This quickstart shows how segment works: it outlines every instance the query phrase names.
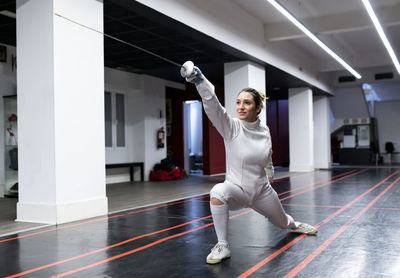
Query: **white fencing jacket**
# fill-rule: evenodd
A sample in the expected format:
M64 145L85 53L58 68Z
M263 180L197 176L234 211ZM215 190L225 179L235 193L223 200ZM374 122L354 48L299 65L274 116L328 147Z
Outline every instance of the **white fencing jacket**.
M226 180L254 192L261 186L269 182L268 177L273 178L274 170L272 163L272 150L271 139L269 129L266 125L262 124L258 118L255 122L249 122L241 120L237 118L232 118L221 105L215 94L215 87L205 78L202 82L196 86L199 93L202 98L204 109L210 120L224 139L226 154Z

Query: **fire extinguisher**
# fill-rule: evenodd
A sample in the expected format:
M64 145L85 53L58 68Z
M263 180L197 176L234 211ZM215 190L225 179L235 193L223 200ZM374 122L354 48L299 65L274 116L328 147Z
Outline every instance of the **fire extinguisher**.
M157 134L157 147L160 148L164 148L165 134L165 132L162 126L158 131Z

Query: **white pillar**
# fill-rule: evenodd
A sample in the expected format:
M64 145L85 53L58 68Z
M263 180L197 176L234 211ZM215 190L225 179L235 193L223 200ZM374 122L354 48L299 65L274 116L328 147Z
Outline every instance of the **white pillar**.
M56 13L103 32L103 2L94 0L49 0L35 1L17 0L17 42L18 64L17 68L19 143L19 201L17 205L17 221L24 221L57 224L107 214L107 201L105 188L104 94L104 65L103 36L55 15Z
M330 131L329 104L329 100L327 96L313 96L314 134L314 168L326 169L331 168L331 154Z
M314 167L313 128L313 112L312 91L308 88L293 88L289 90L289 136L290 162L289 171L313 171Z
M247 61L242 62L236 62L228 63L224 64L224 81L225 107L227 111L232 117L236 117L236 111L235 107L236 99L238 94L243 88L250 87L259 90L265 94L266 84L266 76L264 67L254 63ZM259 116L262 123L266 124L266 113L265 107L259 115ZM266 106L264 101L264 106Z

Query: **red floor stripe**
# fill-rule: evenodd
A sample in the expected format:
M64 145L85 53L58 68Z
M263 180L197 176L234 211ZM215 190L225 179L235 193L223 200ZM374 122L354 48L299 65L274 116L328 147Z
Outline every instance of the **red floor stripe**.
M281 204L284 206L302 207L316 207L333 208L341 208L344 206L337 206L321 205L316 205L300 204Z
M288 249L303 238L307 236L305 234L301 234L290 242L280 249L276 251L272 254L263 260L258 263L254 266L245 272L238 276L238 278L242 278L247 277L249 276L269 262Z
M57 265L78 259L82 258L86 256L94 254L105 250L119 246L139 239L153 235L163 232L181 227L198 221L210 218L213 217L210 215L187 222L171 227L153 232L134 237L124 241L102 248L85 253L80 255L63 260L52 263L45 265L16 274L6 277L9 278L14 277L18 277L35 272L41 270Z
M273 180L272 183L272 184L276 182L280 182L282 181L295 179L300 176L292 176L294 177L289 176L289 177L282 178ZM357 170L353 170L349 171L342 173L330 178L330 179L344 175L345 175L352 172L356 171Z
M330 182L323 184L326 185L334 181L332 180L334 179L343 176L349 177L351 176L350 174L352 173L357 174L368 170L366 169L363 170L359 170L357 173L353 173L357 171L358 170L354 170L348 171L326 179L320 180L316 182L306 185L294 188L291 190L286 191L278 194L278 196L279 196L299 190L304 188L311 187L321 182L329 181ZM288 178L284 178L279 180L275 180L272 182L280 181L284 179L288 179L289 177Z
M58 230L69 228L82 225L96 222L106 220L123 216L125 216L125 214L118 214L120 215L115 215L108 217L104 217L83 222L75 224L68 225L61 227L54 228L52 229L44 230L28 234L20 236L9 238L2 240L0 240L0 243L14 240L32 236L40 234Z
M314 207L331 208L341 208L344 206L338 206L322 205L300 204L296 204L290 203L292 204L281 204L284 206L302 207ZM374 207L370 209L377 210L391 210L395 211L400 210L400 208L390 208L378 207ZM353 206L353 208L358 208L361 206Z
M291 198L292 198L300 194L320 188L337 181L342 180L349 177L359 174L368 170L369 169L366 169L359 171L342 177L335 180L332 180L326 183L320 184L322 185L315 186L311 188L301 191L295 194L293 194L289 196L282 198L281 201Z
M400 208L386 208L376 207L371 209L382 210L394 210L395 211L400 210Z
M64 226L40 231L20 236L9 238L2 240L0 240L0 243L6 242L14 240L32 236L49 232L78 226L96 222L106 220L123 216L127 215L125 214L120 214L111 216L108 217L104 217L74 224ZM164 207L178 204L208 197L208 194L201 196L189 199L190 200L186 200L178 201L173 203L169 203L158 206L148 208L131 212L126 213L129 214L134 214L146 211L148 211ZM348 173L347 171L345 174ZM348 171L351 172L353 171Z
M129 255L148 248L171 239L182 236L189 233L199 230L200 230L213 225L213 223L209 223L209 224L204 225L187 231L166 237L135 249L120 254L100 261L96 262L92 264L88 265L66 272L56 275L50 277L62 277L76 273L93 267L119 258ZM248 213L252 211L253 210L248 210L243 212L229 217L231 219Z
M288 180L291 178L289 177L284 177L286 178L275 179L271 182L274 183Z
M198 197L189 199L190 200L185 200L177 202L171 203L166 204L141 210L123 214L113 215L112 216L99 218L74 224L67 225L60 227L44 230L24 235L0 240L0 243L6 242L14 240L32 236L45 233L64 229L78 226L96 222L115 218L125 216L128 214L134 214L140 212L148 211L163 207L169 206L182 203L187 202L201 198L204 198L208 196L206 195Z
M307 235L302 234L294 239L290 242L263 260L258 263L254 266L245 272L238 276L238 278L244 278L249 276L273 259L285 251L296 243ZM326 218L315 226L318 228L328 222L336 216L351 206L363 197L382 184L392 177L400 172L400 170L397 170L377 184L372 187L366 191L337 211Z
M83 254L67 259L49 264L29 270L16 274L7 277L17 277L21 276L37 271L56 265L84 257L98 252L124 244L142 237L151 235L161 232L159 231L164 231L169 230L174 228L174 227L171 227L166 229L150 233L150 234L140 236L109 246ZM177 203L181 203L193 200L194 199L189 200L181 201L151 208L152 209L154 209L168 205L172 205ZM202 219L204 218L200 218L200 219L195 220L175 226L175 227L179 227ZM354 173L343 178L349 177L356 174L363 172L361 171L357 172L359 173ZM204 195L196 198L195 199L200 199L208 196ZM205 218L211 217L211 215L206 217ZM300 193L295 194L299 196ZM304 192L307 192L311 190L308 190ZM237 216L233 216L230 218L232 218Z
M354 184L363 184L366 182L364 181L354 181L348 182L344 181L340 181L336 183Z
M295 276L311 262L317 256L324 250L339 236L351 225L358 219L368 210L385 194L400 180L400 177L399 177L393 182L362 210L355 216L350 220L342 226L330 237L322 244L311 254L294 268L286 275L283 277L287 278L291 278Z
M353 171L350 171L343 173L337 175L326 179L320 180L311 184L306 185L294 188L294 189L287 191L279 193L278 196L284 195L284 194L299 190L305 188L316 185L317 184L321 182L331 181L336 178L343 176L348 175L352 173L356 172L356 170L351 170ZM359 172L361 172L360 170Z
M316 225L314 226L318 228L324 224L328 222L334 217L353 205L355 203L363 197L368 194L376 188L383 184L385 182L392 177L399 173L400 173L400 170L398 170L393 173L377 184L359 196L354 200L343 207Z
M72 271L61 274L62 276L57 275L52 277L61 277L72 274L79 271L84 270L88 268L93 267L100 264L122 257L121 254L116 256L115 256L93 264L80 268L77 270L72 270ZM124 254L128 255L135 252L142 250L142 246L138 248L122 254ZM366 169L348 175L342 178L350 177L351 176L362 172L368 170ZM154 242L153 243L146 245L146 246L150 247L155 245ZM236 217L243 214L239 214L229 217L232 218ZM162 242L166 240L160 239L157 244ZM168 238L168 239L173 238L176 236L174 235L169 237ZM204 225L203 228L210 226L210 225ZM180 234L183 234L181 235L188 233L188 231ZM190 231L195 231L199 229L194 229ZM307 190L306 192L310 191L311 190ZM252 211L250 210L245 213ZM354 171L350 171L350 172L354 172L355 170ZM295 194L298 195L300 194ZM213 223L210 224L212 225Z
M134 214L138 213L152 210L173 205L179 204L192 201L192 199L188 199L190 200L176 201L178 202L169 203L153 207L148 208L135 211L131 212L127 212L127 214Z

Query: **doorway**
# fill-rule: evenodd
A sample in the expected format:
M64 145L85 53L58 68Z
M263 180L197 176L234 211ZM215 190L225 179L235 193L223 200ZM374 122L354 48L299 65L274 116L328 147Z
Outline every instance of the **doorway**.
M197 100L191 100L183 102L184 137L184 161L185 167L190 175L203 175L203 133L202 110L202 105L201 101Z

